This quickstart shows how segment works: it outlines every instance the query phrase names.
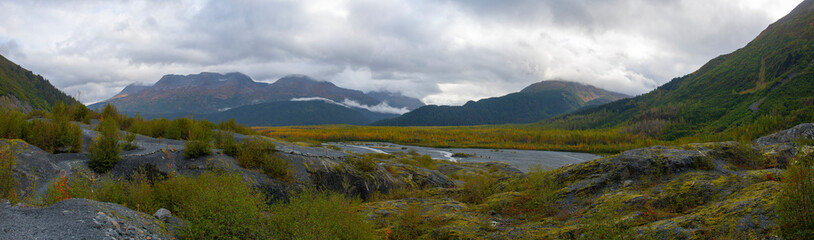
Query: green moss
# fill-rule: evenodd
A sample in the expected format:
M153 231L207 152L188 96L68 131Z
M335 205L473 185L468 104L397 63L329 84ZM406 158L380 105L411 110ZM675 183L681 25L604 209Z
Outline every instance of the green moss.
M657 207L668 209L674 212L683 212L704 204L714 199L716 193L721 190L712 181L718 179L719 175L707 172L695 171L680 175L654 192L654 202Z

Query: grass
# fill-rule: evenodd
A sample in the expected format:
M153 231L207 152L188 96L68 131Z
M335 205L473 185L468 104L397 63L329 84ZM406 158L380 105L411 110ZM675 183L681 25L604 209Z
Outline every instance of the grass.
M630 132L624 127L583 130L554 129L537 125L496 125L445 127L387 127L336 125L279 127L254 127L253 129L266 136L288 141L319 142L386 142L409 145L444 148L475 148L541 150L579 152L587 152L601 154L613 154L632 149L656 145L663 145L667 146L698 142L736 141L747 142L761 135L755 133L767 134L777 129L780 125L785 126L789 124L772 122L766 124L774 127L763 127L764 124L759 122L754 125L746 125L723 132L701 134L670 140L661 140L647 134Z
M557 130L541 129L524 125L503 125L481 126L451 127L379 127L336 125L326 125L322 126L262 127L252 128L266 136L289 141L311 141L330 142L353 141L386 142L420 146L450 148L472 148L548 150L605 153L615 153L634 148L653 145L664 145L665 142L639 135L622 133L617 129L595 130Z

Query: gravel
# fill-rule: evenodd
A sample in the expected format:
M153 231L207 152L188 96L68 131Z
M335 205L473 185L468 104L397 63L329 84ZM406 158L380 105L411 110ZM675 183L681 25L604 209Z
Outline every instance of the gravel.
M69 199L45 208L30 208L13 206L6 202L0 203L0 239L172 239L170 233L160 221L146 214L132 210L117 204L100 202L84 199Z

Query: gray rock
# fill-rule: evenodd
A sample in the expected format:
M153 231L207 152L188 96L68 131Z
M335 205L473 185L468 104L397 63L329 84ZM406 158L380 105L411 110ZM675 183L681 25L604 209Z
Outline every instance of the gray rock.
M167 222L169 221L170 217L172 217L172 213L168 210L164 208L160 208L160 209L156 211L153 215L156 218L162 221Z
M764 146L780 144L791 144L798 140L814 140L814 123L804 123L796 126L792 128L775 133L767 136L761 137L755 140L754 143L760 146Z
M175 239L163 225L150 216L127 208L117 204L100 202L84 199L69 199L45 208L12 208L0 205L0 239L130 239ZM71 214L63 214L68 210Z

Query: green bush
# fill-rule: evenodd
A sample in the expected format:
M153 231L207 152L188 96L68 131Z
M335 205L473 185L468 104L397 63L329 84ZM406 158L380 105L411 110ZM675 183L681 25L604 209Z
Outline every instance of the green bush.
M187 158L194 158L202 156L211 155L212 151L211 143L213 138L211 129L203 124L199 122L191 122L191 125L189 129L189 139L185 143L184 156Z
M139 147L135 144L135 140L137 136L135 133L127 132L126 131L123 141L123 147L122 145L123 150L131 150L136 149Z
M368 155L364 155L361 157L357 157L351 156L347 157L346 161L357 169L363 172L369 173L373 172L376 168L375 160L370 156Z
M401 163L420 167L430 169L437 169L436 163L435 165L436 160L434 160L428 155L421 155L414 151L416 150L411 149L406 155L399 155L400 158L396 160Z
M814 153L809 153L807 156L799 157L791 164L787 168L782 181L781 190L777 200L777 209L779 217L780 235L785 239L810 239L814 238Z
M260 137L250 137L243 140L239 152L236 159L240 165L246 168L260 168L268 161L269 155L273 154L276 148L274 144Z
M178 217L186 220L187 224L181 233L181 238L188 239L268 239L267 218L264 213L266 209L266 202L263 196L253 191L240 175L235 173L220 173L206 172L194 177L178 177L156 183L155 192L157 200L161 205L173 210Z
M496 193L494 187L497 182L497 178L493 176L484 174L474 174L472 175L463 176L461 179L463 181L462 190L456 198L461 202L479 204L483 203L485 199L495 193Z
M43 206L50 206L60 201L72 198L78 198L95 199L95 193L93 187L93 183L89 175L78 169L73 169L71 176L66 172L64 172L55 180L53 184L49 185L48 191L41 198L36 204Z
M253 135L257 134L255 131L243 125L239 124L232 118L231 118L227 121L221 121L217 126L218 129L222 130L241 134L246 135Z
M342 194L321 193L310 191L306 191L292 197L288 203L276 203L270 206L270 230L276 239L375 239L379 238L374 234L372 226L365 220L363 215L359 213L360 201L345 198Z
M11 201L17 201L18 195L17 197L16 189L19 183L16 178L14 178L13 170L16 163L12 150L11 151L13 142L8 142L10 143L0 147L0 199L7 199Z
M116 163L118 163L121 158L120 153L122 152L118 142L119 138L119 132L117 124L115 120L109 118L103 120L99 125L98 129L99 133L89 147L89 167L96 172L103 173L108 171L114 167Z
M107 104L103 109L100 115L101 119L102 120L109 119L118 120L120 117L119 113L116 107L110 104Z
M27 121L27 115L15 110L0 110L0 138L21 139L50 153L69 152L80 152L82 145L82 131L79 126L69 122L69 116L65 115L67 106L56 107L60 112L51 115L54 119L35 119ZM42 116L47 117L48 113Z
M24 128L29 124L26 120L26 115L21 112L14 110L0 110L0 122L4 123L0 125L0 138L19 139L23 139Z
M222 131L218 131L215 135L215 144L218 148L222 149L224 154L232 157L236 157L240 150L238 143L234 140L234 133L230 132Z
M290 173L288 168L289 164L286 160L275 155L274 153L276 146L272 143L260 137L250 137L243 140L236 158L237 162L242 166L246 168L251 168L262 169L265 174L272 178L285 179L289 177Z
M268 218L264 213L267 209L266 201L263 195L253 191L239 174L222 172L206 172L193 177L178 176L150 182L144 175L136 174L128 179L119 179L105 178L95 181L77 170L70 179L66 173L52 185L41 201L47 206L69 198L85 198L108 202L114 202L133 209L150 214L161 208L170 209L174 215L185 220L186 224L179 235L183 239L268 239L270 235L268 228Z
M262 168L263 169L263 173L272 178L280 179L285 180L289 180L290 175L289 164L287 160L276 155L270 155L267 159Z
M558 214L561 209L559 205L563 196L559 193L563 187L563 183L557 179L556 175L550 170L537 166L532 166L524 178L518 179L510 182L506 185L508 190L520 192L521 195L504 204L491 206L494 211L520 219L540 219Z

